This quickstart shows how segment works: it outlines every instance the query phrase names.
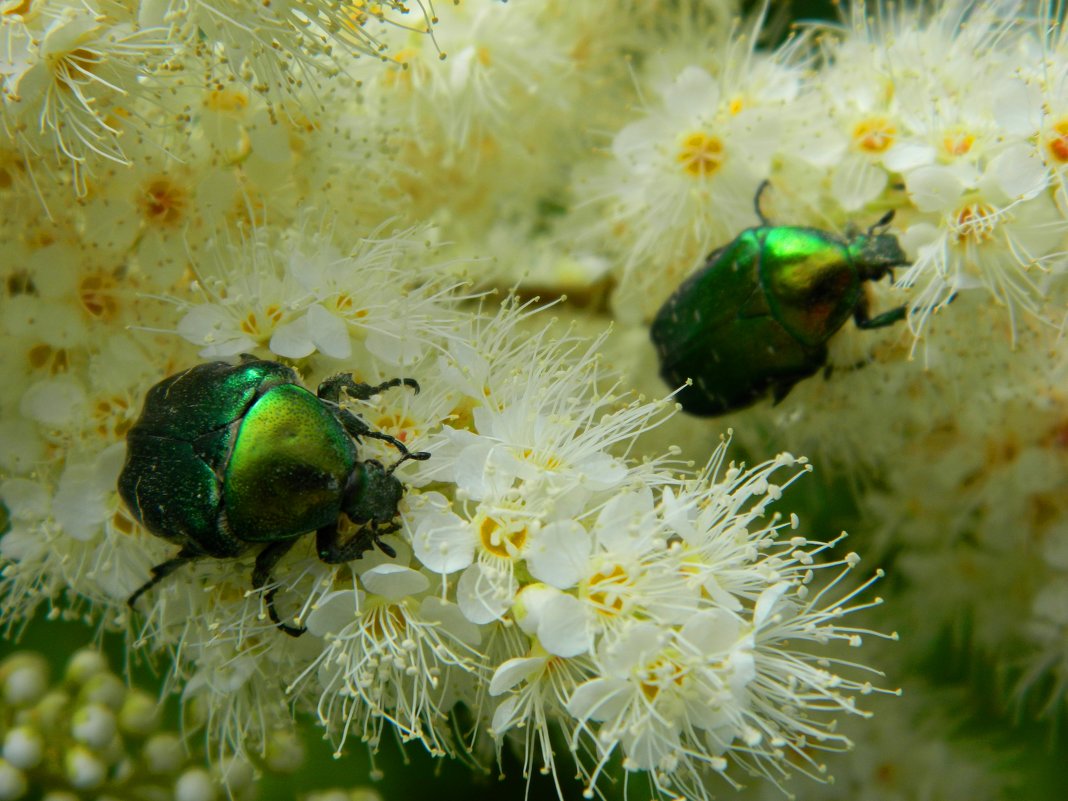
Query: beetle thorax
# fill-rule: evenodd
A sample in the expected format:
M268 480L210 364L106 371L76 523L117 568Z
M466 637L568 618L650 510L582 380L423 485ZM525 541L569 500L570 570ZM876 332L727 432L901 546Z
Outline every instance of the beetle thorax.
M892 234L863 234L849 241L848 248L859 277L863 280L877 281L887 274L895 267L906 265L908 260L897 238Z

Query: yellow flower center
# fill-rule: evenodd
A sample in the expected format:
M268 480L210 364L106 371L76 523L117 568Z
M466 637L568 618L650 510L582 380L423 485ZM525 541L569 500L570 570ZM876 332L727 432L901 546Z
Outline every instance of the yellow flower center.
M617 564L599 571L589 578L587 585L587 598L597 612L606 617L612 617L623 611L625 593L630 584L630 579L623 567Z
M31 347L28 352L28 360L31 367L35 370L44 370L53 374L65 373L70 368L70 353L64 348L54 348L47 344L41 343Z
M270 329L282 319L282 309L276 304L271 304L264 311L264 315L269 323L265 326L261 325L259 315L255 312L251 312L243 319L239 325L240 330L247 335L254 337L259 337L265 328Z
M725 150L723 142L717 137L703 132L696 132L687 135L682 141L677 157L678 163L682 165L684 172L693 177L706 178L714 174L722 165L725 159Z
M394 413L380 415L375 421L375 426L377 430L387 432L403 443L407 443L411 438L411 431L416 425L414 420L400 413Z
M893 145L898 130L888 118L881 116L873 116L860 121L854 127L852 135L855 146L860 150L872 154L883 153Z
M177 183L169 176L162 175L150 179L142 188L137 200L142 217L151 225L170 228L176 227L184 218L189 204L189 196L185 187Z
M242 91L226 89L216 89L208 94L204 102L205 107L213 111L222 112L237 112L245 110L249 104L248 96Z
M1055 123L1052 128L1052 134L1047 141L1047 147L1054 160L1064 163L1068 161L1068 119L1062 118Z
M642 673L643 675L640 685L643 695L651 702L656 698L661 690L670 683L681 685L685 677L685 670L677 663L670 660L665 657L661 657L647 665Z
M963 156L969 153L975 141L975 136L967 131L960 129L956 129L944 133L942 145L944 150L947 155L955 157Z
M993 237L999 221L997 211L993 206L983 203L972 203L958 210L955 225L954 235L957 243L962 244L969 240L975 244L980 244L990 241Z
M517 527L515 523L509 526L494 518L484 515L478 525L479 540L484 550L494 556L504 559L511 559L520 552L525 544L528 534L526 527Z
M114 318L118 309L118 303L114 295L115 287L115 281L111 275L104 273L94 273L83 278L79 284L78 297L83 308L91 317L103 320L110 320Z

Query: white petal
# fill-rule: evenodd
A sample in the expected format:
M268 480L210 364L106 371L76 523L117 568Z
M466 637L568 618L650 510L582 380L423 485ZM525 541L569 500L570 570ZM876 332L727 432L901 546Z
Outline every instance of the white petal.
M535 578L560 589L566 589L575 585L589 570L588 562L592 547L591 537L582 525L573 520L550 523L541 529L526 556L527 567Z
M50 505L49 493L40 482L19 478L11 478L0 483L0 495L13 520L25 520L42 519L47 515Z
M536 635L542 620L545 607L553 597L561 591L542 583L532 583L522 588L516 595L513 610L515 618L521 630L530 635Z
M561 593L550 599L543 609L541 622L538 627L538 639L547 651L561 657L573 657L589 651L593 645L592 637L586 622L586 610L582 602L571 595Z
M382 564L363 572L360 576L362 582L368 591L375 594L394 601L423 592L429 585L429 579L423 574L410 568L395 564Z
M883 162L887 168L894 172L903 173L931 163L935 160L935 149L928 144L914 140L897 143L891 147L884 156Z
M504 734L518 722L515 718L516 712L516 708L520 701L520 696L511 696L503 701L494 711L492 718L490 730L493 735L498 737Z
M764 590L758 598L754 608L753 621L754 628L760 629L767 620L786 591L790 588L790 584L786 582L781 582Z
M737 643L741 634L741 623L734 615L722 610L707 610L694 615L682 626L679 636L697 652L710 657L730 651Z
M86 418L85 406L87 402L86 393L79 383L70 378L61 376L56 378L39 381L29 386L20 400L19 410L24 417L54 428L70 428L76 421Z
M405 330L402 323L391 326L383 325L380 321L374 330L369 330L364 341L365 346L371 354L390 364L400 366L412 365L421 358L425 349L424 343L415 336Z
M335 591L323 597L309 614L306 623L306 627L311 634L321 637L329 633L336 633L351 623L358 617L357 604L359 597L352 589Z
M412 544L416 558L428 569L436 573L447 574L466 568L471 564L474 557L476 543L469 524L451 511L443 511L431 510L420 514L416 521Z
M626 706L627 696L625 684L616 680L601 678L596 678L586 682L575 689L566 705L568 713L580 721L589 719L604 720L616 715Z
M315 304L309 307L306 317L307 321L307 330L319 351L332 358L339 359L348 359L351 355L352 351L348 328L343 320L331 314L319 304Z
M476 563L470 566L461 576L458 582L456 591L458 604L465 617L474 624L485 624L500 619L512 604L515 593L515 579L509 575L494 574L484 569L481 564Z
M858 210L879 196L888 182L888 175L882 167L860 156L852 154L845 157L833 171L831 185L833 195L845 211Z
M987 169L987 174L1004 194L1005 200L1028 199L1034 197L1048 186L1050 178L1048 169L1031 146L1020 143L1007 148L992 159Z
M308 329L308 321L306 316L302 316L290 322L277 327L273 333L269 345L270 350L277 355L289 358L297 359L306 357L315 352L315 345Z
M992 91L992 110L999 127L1008 133L1024 138L1034 135L1041 124L1043 100L1042 86L1035 82L1021 80L1014 76L1001 80Z
M428 596L423 599L420 606L420 616L429 622L437 623L449 634L459 641L471 646L478 646L482 638L482 633L480 628L466 619L457 605L433 596Z
M914 204L922 211L943 211L953 208L964 191L965 187L961 180L948 169L938 166L925 166L908 173L905 177L908 192Z
M202 347L200 353L201 357L226 356L254 349L255 343L237 329L230 317L222 307L215 304L201 304L189 310L178 323L177 332L185 339L195 345Z
M687 66L662 93L667 116L671 117L686 116L694 116L695 111L708 109L709 113L713 113L719 101L720 92L717 82L704 70L695 66Z
M489 694L494 697L511 689L542 668L547 662L546 657L523 657L508 659L496 669L489 685Z

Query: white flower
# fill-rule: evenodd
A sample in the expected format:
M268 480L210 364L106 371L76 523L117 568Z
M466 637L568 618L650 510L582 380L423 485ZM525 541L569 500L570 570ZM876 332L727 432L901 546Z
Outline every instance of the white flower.
M601 228L605 242L620 241L625 283L622 291L626 299L636 301L647 314L666 296L666 291L715 246L730 239L755 220L752 201L758 187L768 174L783 137L786 113L801 87L801 66L790 63L795 51L787 48L771 58L746 49L749 45L740 39L717 58L718 75L714 76L699 66L686 67L670 81L652 87L658 101L648 102L644 117L625 126L614 137L611 150L614 160L603 174L591 179L587 194L603 208Z
M165 53L164 28L138 27L119 5L90 2L59 8L53 3L37 14L4 12L0 26L0 92L4 99L2 118L5 129L14 137L32 167L43 157L51 165L70 167L77 193L85 195L87 174L97 158L127 164L120 138L138 124L119 109L146 95L145 83Z

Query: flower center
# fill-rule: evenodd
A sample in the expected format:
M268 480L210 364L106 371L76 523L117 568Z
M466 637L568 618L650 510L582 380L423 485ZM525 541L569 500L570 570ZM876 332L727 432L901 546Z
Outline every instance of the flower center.
M33 345L28 352L29 363L34 370L46 370L52 374L56 374L66 372L70 365L70 353L64 348L54 348L47 344L42 344Z
M124 436L133 423L129 400L124 396L115 395L98 399L92 411L96 426L97 433L107 441L118 441Z
M630 586L629 576L619 564L603 569L590 577L587 583L587 598L599 614L608 617L614 616L623 611L625 590Z
M218 112L237 112L244 111L248 106L249 102L248 97L244 92L230 89L217 89L210 92L204 102L206 108Z
M1047 147L1052 157L1059 162L1068 162L1068 119L1062 118L1054 124L1052 129L1053 135L1047 140Z
M259 337L261 334L261 326L259 317L256 312L251 312L240 322L239 327L242 332L253 337ZM264 314L272 326L278 323L282 318L282 310L277 304L273 304L264 309Z
M681 665L665 657L661 657L647 665L639 674L641 690L646 699L652 702L658 696L659 692L671 683L681 685L685 677L685 671Z
M969 240L976 244L980 244L990 241L993 237L999 221L998 211L990 204L980 203L973 203L958 210L953 232L957 243L962 244Z
M725 150L723 142L717 137L703 132L696 132L688 135L683 139L676 159L682 166L684 172L693 177L705 178L714 174L722 165L725 159Z
M78 296L82 306L89 315L95 318L107 320L114 318L118 308L118 304L114 296L115 282L110 275L97 273L87 276L80 282Z
M854 127L852 135L855 146L860 150L872 154L881 154L891 147L895 139L897 132L896 128L888 118L881 116L873 116L860 121Z
M959 129L955 129L944 134L942 143L943 149L947 155L954 157L962 156L969 153L975 141L975 136L965 130Z
M415 421L408 417L400 413L391 413L379 416L375 421L376 427L379 431L389 432L401 442L408 442L410 438L409 431L415 427Z
M159 176L150 180L144 187L138 202L142 215L148 223L160 227L175 227L185 216L189 202L188 195L184 187L176 183L169 176Z
M371 605L367 612L367 628L372 634L375 641L393 640L402 639L407 628L407 621L404 613L397 604L389 603L378 605Z
M484 550L498 558L510 559L519 554L525 544L528 534L526 527L517 527L518 524L505 525L495 518L484 516L478 526L479 539Z

